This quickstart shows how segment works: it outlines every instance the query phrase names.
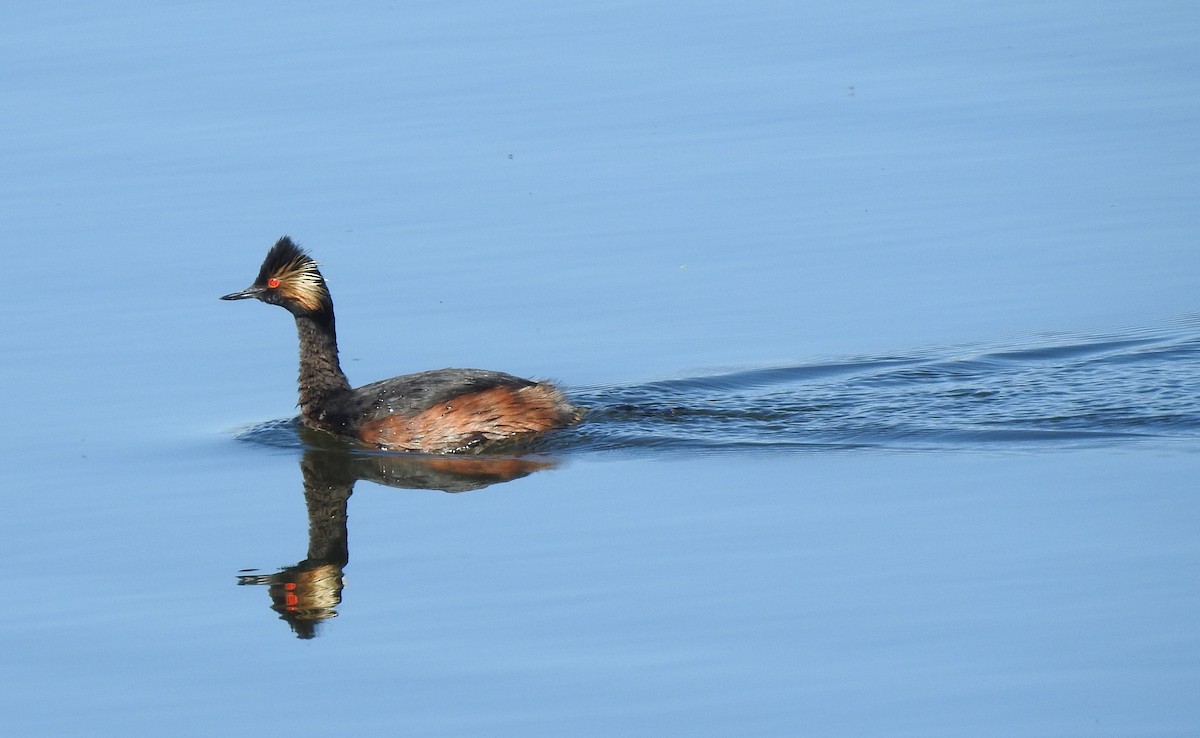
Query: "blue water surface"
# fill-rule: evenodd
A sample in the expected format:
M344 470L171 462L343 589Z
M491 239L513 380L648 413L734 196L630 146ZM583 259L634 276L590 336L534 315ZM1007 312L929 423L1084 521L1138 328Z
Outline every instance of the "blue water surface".
M1193 735L1200 729L1200 502L1200 336L1198 15L1187 2L997 4L918 3L569 3L28 5L7 7L1 24L0 241L4 259L7 513L0 521L9 602L0 632L0 732L8 736L235 735L336 731L358 735ZM520 458L434 460L345 451L301 432L294 422L295 331L280 309L215 299L250 283L269 244L286 232L313 252L335 293L343 363L354 384L439 366L477 366L559 381L590 415Z

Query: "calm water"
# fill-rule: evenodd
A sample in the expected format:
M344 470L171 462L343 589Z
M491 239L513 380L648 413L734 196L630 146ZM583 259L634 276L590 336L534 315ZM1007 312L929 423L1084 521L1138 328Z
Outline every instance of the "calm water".
M0 731L7 735L232 735L336 731L361 735L1193 735L1200 731L1200 499L1200 341L1198 13L1188 3L1116 4L597 4L366 5L351 13L313 6L9 7L0 26L1 243L5 253L6 511L0 530L10 601L0 633ZM268 245L286 231L321 259L337 303L344 364L355 384L438 366L478 366L559 380L590 411L587 422L516 458L430 459L344 451L294 426L295 330L282 310L215 299L250 282Z

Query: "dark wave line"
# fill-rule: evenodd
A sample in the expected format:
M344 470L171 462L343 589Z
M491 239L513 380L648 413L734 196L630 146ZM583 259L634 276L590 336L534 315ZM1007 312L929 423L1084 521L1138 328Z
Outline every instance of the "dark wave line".
M610 450L626 447L684 448L803 447L925 447L1100 443L1200 436L1200 336L1171 334L1109 337L948 356L944 353L866 358L832 363L759 369L630 385L581 388L574 394L580 403L593 409L588 423L560 442L578 449Z
M1193 320L1170 332L1135 331L1086 339L1070 337L1035 345L971 351L933 351L905 356L864 357L791 366L756 368L630 384L577 387L570 391L572 399L589 410L583 424L540 441L535 450L561 455L616 452L639 453L694 453L879 448L910 449L939 448L994 449L1139 443L1151 440L1200 440L1200 334ZM240 438L274 446L303 447L293 421L275 421L245 431Z

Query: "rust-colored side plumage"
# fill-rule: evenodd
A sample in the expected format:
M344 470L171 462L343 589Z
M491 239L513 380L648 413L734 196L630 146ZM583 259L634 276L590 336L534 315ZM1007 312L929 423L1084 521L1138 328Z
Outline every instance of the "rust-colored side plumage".
M358 435L364 442L391 450L438 452L464 450L483 444L543 432L568 425L578 419L578 412L569 405L558 390L549 385L540 383L518 388L503 386L460 395L410 416L392 415L365 422L359 427Z

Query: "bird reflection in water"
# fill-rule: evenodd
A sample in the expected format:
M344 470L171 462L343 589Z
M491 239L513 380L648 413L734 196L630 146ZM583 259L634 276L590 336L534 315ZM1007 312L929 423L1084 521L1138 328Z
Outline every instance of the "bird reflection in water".
M343 570L349 559L347 536L347 503L356 482L363 479L390 487L465 492L512 480L555 465L548 460L513 457L472 456L425 456L366 453L337 449L310 449L304 453L301 462L305 500L309 518L309 542L306 559L270 575L243 572L238 578L238 585L267 585L272 607L300 639L315 638L320 623L336 616L343 587Z

